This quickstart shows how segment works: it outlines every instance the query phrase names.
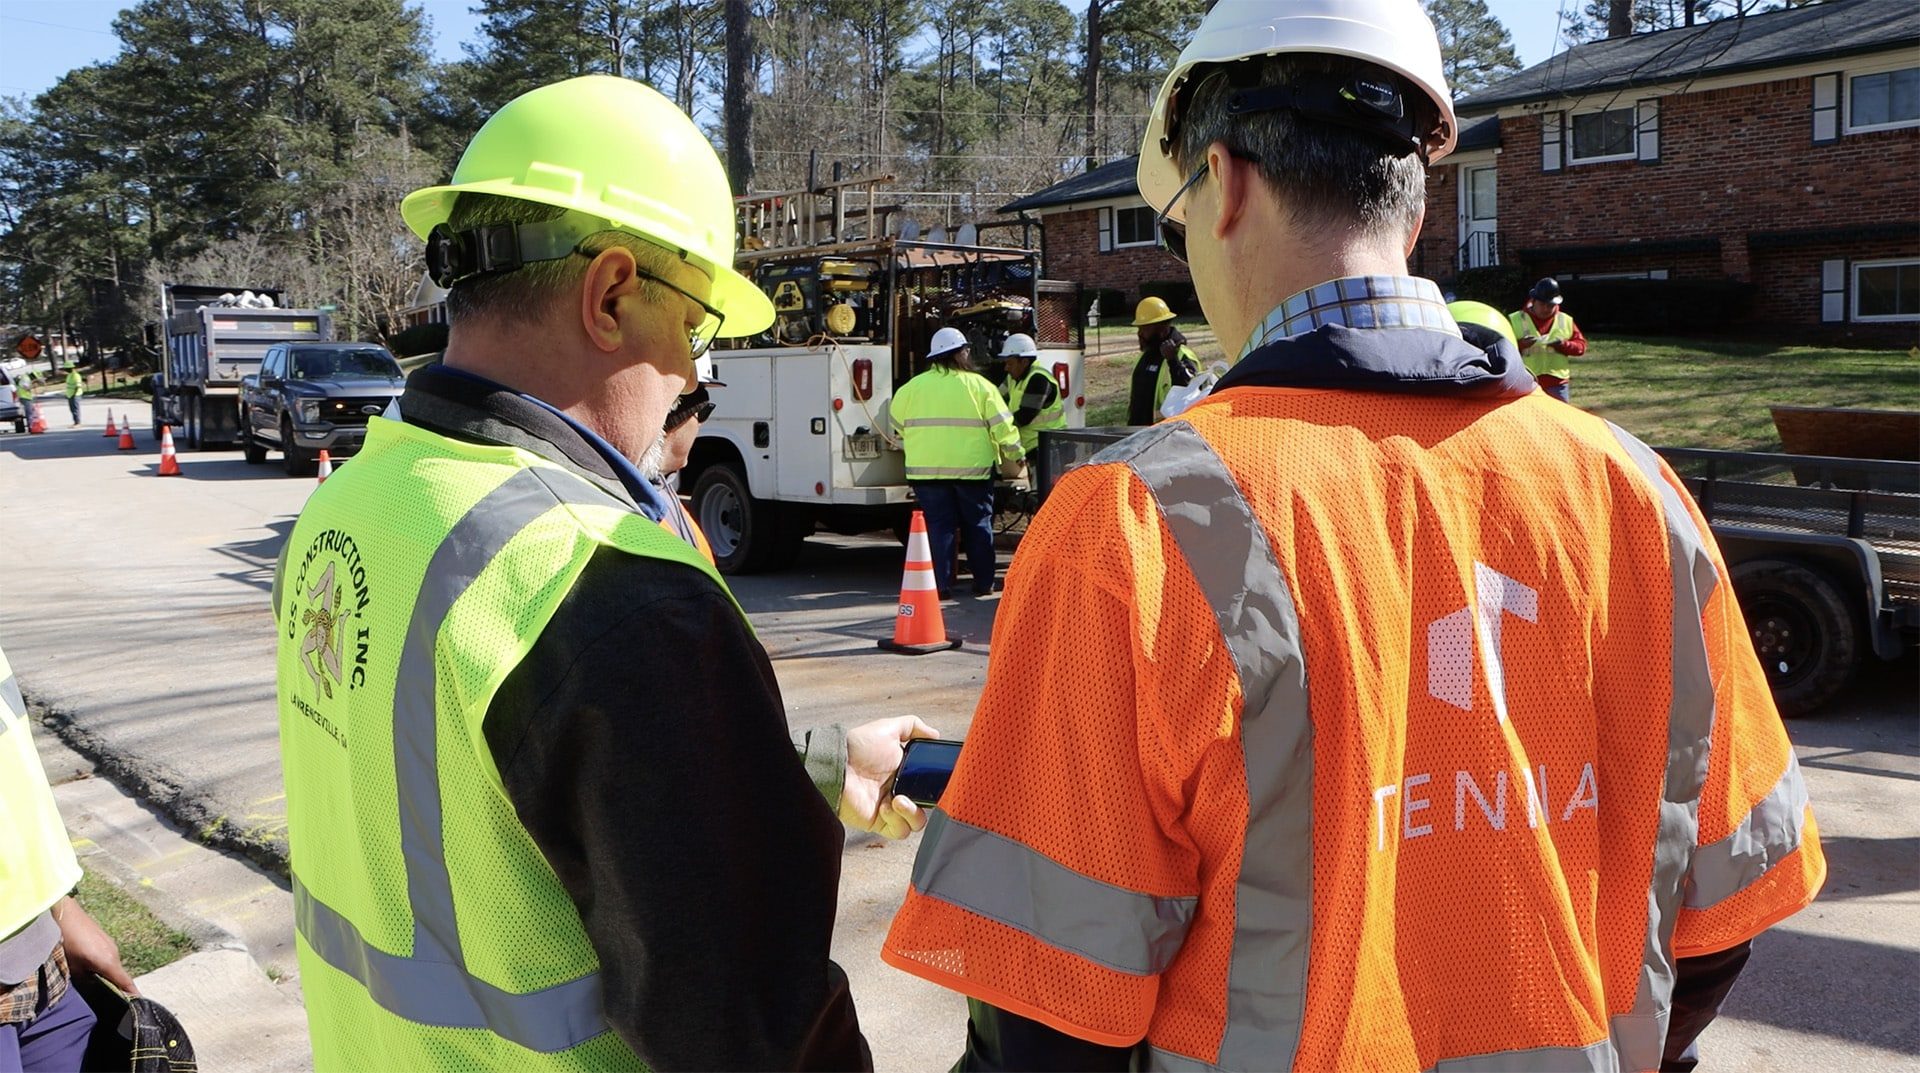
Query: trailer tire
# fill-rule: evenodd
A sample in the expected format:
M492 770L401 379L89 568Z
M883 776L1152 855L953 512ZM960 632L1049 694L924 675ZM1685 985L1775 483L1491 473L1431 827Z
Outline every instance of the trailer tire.
M1756 652L1780 712L1786 716L1803 716L1817 711L1850 683L1861 661L1857 616L1833 583L1825 575L1791 560L1756 558L1731 567L1733 585Z
M725 574L746 574L777 568L790 563L799 546L795 527L788 525L781 503L752 497L745 477L733 463L718 462L703 469L691 492L693 517L709 540L718 569Z

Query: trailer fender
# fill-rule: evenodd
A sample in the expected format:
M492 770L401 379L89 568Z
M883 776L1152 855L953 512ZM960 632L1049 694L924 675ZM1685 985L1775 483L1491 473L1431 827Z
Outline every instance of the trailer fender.
M1798 533L1739 526L1717 524L1710 527L1728 565L1757 559L1791 557L1817 567L1858 598L1854 608L1863 613L1875 656L1888 661L1899 659L1903 651L1899 629L1882 601L1883 581L1879 553L1865 540L1837 535Z

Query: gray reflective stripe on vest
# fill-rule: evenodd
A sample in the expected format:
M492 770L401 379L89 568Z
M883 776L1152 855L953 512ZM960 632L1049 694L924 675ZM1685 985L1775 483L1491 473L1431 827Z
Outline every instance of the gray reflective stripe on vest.
M951 478L962 479L991 477L993 467L924 467L906 466L905 473L906 479Z
M1668 761L1660 802L1642 963L1633 1011L1613 1017L1610 1028L1623 1068L1657 1069L1662 1059L1675 976L1671 941L1692 865L1698 830L1698 803L1707 774L1714 710L1714 694L1702 625L1702 615L1718 579L1703 538L1675 488L1662 476L1662 466L1653 451L1616 426L1609 427L1659 497L1667 529L1672 589L1671 697L1669 714Z
M1171 535L1212 608L1234 662L1243 698L1239 722L1248 789L1248 816L1235 895L1235 929L1228 979L1226 1023L1217 1058L1222 1067L1239 1069L1287 1069L1294 1063L1304 1012L1310 936L1313 859L1312 816L1312 733L1305 668L1294 601L1266 534L1222 460L1188 422L1171 422L1135 435L1095 455L1093 463L1126 463L1153 494Z
M950 818L944 811L933 811L912 871L912 886L922 894L955 905L1025 933L1041 941L1123 973L1151 976L1164 970L1178 952L1198 903L1196 897L1159 897L1118 887L1075 871L1012 839Z
M0 684L0 702L4 702L7 711L17 719L25 719L27 714L24 699L19 687L16 675L9 674ZM4 734L11 728L12 722L0 717L0 734Z
M912 418L895 422L903 428L948 427L977 428L990 426L993 422L988 418L957 418L930 417L926 418Z
M1614 1073L1623 1066L1610 1038L1603 1039L1583 1047L1545 1047L1521 1049L1439 1061L1430 1068L1430 1073ZM1156 1048L1149 1048L1148 1069L1198 1073L1220 1069L1192 1059Z
M598 972L534 993L508 993L466 972L445 858L437 754L437 636L454 603L487 566L525 527L562 503L614 503L612 496L562 471L528 467L514 473L472 507L449 532L428 563L406 634L397 673L394 703L394 750L400 833L414 932L411 956L392 955L372 946L346 918L311 895L295 876L297 927L315 953L330 965L360 981L383 1009L401 1018L428 1025L489 1030L532 1051L553 1052L573 1047L609 1030L602 1009Z
M1685 906L1690 909L1705 909L1745 889L1801 846L1808 803L1807 790L1794 753L1789 751L1787 768L1768 796L1754 806L1736 829L1720 840L1696 849L1685 893Z

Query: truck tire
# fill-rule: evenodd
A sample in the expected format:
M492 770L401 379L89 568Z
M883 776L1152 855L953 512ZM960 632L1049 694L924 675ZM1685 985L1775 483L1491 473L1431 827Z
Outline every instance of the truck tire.
M182 401L182 414L187 448L196 450L200 448L200 428L199 417L200 395L189 395Z
M249 411L243 409L240 413L240 435L242 439L243 456L246 463L252 465L263 464L266 460L267 450L254 435Z
M160 444L166 423L162 418L160 397L156 395L152 406L151 419L153 443Z
M744 574L779 568L791 562L799 547L796 527L787 524L781 503L753 498L743 475L732 463L720 462L703 469L691 492L694 518L709 540L718 569L724 574Z
M294 477L313 476L317 471L317 457L300 447L296 440L290 420L283 416L280 425L281 444L283 455L283 467L286 474Z
M1860 663L1859 630L1853 610L1828 577L1796 562L1779 559L1754 559L1734 565L1730 572L1738 601L1779 711L1788 717L1812 714L1849 684Z

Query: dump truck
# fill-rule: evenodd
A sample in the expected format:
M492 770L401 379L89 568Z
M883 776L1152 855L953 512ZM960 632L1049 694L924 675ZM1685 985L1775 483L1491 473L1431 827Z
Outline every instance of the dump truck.
M827 184L807 191L746 197L737 202L742 249L735 266L767 292L777 310L775 324L754 338L723 340L713 350L715 376L726 385L709 389L718 407L702 428L679 482L723 572L774 570L790 562L803 540L820 528L843 534L888 530L904 534L914 504L900 445L891 439L885 413L895 389L926 367L926 348L935 329L952 326L966 332L984 374L997 381L1005 372L995 356L1008 335L1021 331L1037 339L1038 367L1052 374L1061 390L1069 427L1084 425L1085 405L1078 285L1042 280L1038 253L1031 249L981 244L975 228L922 236L912 224L887 220L895 210L877 204L874 189L885 177Z
M152 378L154 436L159 437L163 424L182 428L185 446L197 449L242 445L239 401L242 378L257 373L268 346L282 342L332 340L332 315L320 309L282 309L282 292L276 289L174 284L163 284L161 328L166 345L162 371Z

